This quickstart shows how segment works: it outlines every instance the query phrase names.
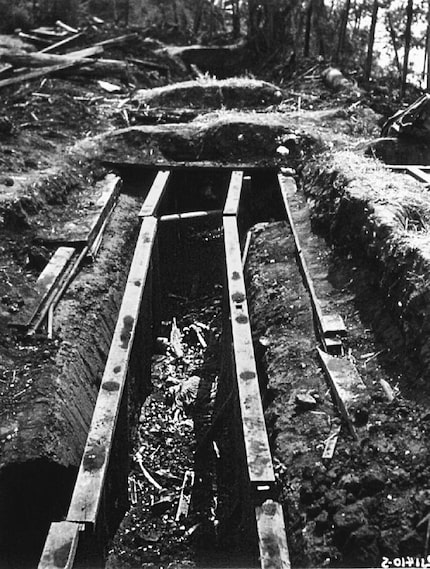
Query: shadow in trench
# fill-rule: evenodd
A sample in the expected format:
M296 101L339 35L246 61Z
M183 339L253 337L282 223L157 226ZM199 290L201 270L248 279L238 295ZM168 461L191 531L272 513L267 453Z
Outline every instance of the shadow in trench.
M51 521L63 519L68 507L77 470L73 468L66 468L43 459L39 459L31 462L10 464L3 469L0 474L0 568L5 569L32 569L37 566Z

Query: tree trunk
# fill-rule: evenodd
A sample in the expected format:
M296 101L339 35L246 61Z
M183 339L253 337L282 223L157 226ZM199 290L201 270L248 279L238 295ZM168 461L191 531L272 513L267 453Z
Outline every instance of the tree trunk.
M310 49L310 42L312 22L313 5L313 1L311 0L309 2L309 3L306 14L306 25L305 29L304 50L304 57L309 57Z
M408 0L407 8L406 10L407 18L405 32L405 47L402 77L400 96L402 98L404 97L406 89L408 70L409 57L411 38L411 29L413 14L413 0Z
M387 18L389 26L389 30L391 39L393 46L395 56L395 60L397 68L399 73L399 77L401 76L402 70L399 57L396 39L396 32L395 32L390 12L387 13Z
M257 29L257 14L258 4L253 0L248 0L248 36L255 37Z
M237 0L233 0L232 3L232 17L233 31L233 35L234 39L237 39L240 35L240 18L239 1Z
M326 15L324 0L314 0L315 5L314 10L314 26L318 42L318 51L320 56L325 57L326 53L325 44L325 40L323 30L325 29L327 20Z
M336 59L338 62L342 58L345 45L346 33L348 23L350 8L351 0L346 0L344 10L342 16L339 34L339 39L337 48Z
M365 82L369 82L371 74L372 65L373 57L373 51L376 25L377 21L377 17L379 6L378 0L374 0L372 12L371 26L370 27L368 45L367 55L364 74L364 78Z
M208 36L209 34L209 40L211 41L213 37L214 25L214 20L215 16L214 11L215 10L214 5L214 0L210 0L209 20L209 31Z
M427 81L426 83L427 87L427 91L430 91L430 0L429 1L428 11L427 14L428 23L427 44Z
M362 8L361 4L357 9L357 6L355 2L355 8L356 12L354 27L354 33L355 33L360 29L362 14Z
M204 5L205 0L200 0L197 6L195 14L193 30L194 34L197 35L199 31L200 28L203 15L203 11Z

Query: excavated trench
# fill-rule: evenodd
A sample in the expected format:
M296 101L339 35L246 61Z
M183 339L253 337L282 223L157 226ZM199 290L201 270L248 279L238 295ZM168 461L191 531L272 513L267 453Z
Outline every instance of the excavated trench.
M174 213L197 211L218 211L214 216L192 219L173 219L160 222L157 251L161 300L158 351L153 357L152 373L154 390L145 403L137 426L133 456L141 449L145 464L164 488L158 493L144 478L135 463L130 476L143 490L141 501L129 510L113 543L107 567L139 566L145 563L168 564L180 559L203 567L258 566L258 545L252 499L245 500L243 494L248 492L243 459L240 422L235 402L226 292L225 260L221 212L225 203L231 170L219 168L190 168L174 171L166 198L162 201L158 214L161 219ZM256 169L245 187L244 200L247 205L239 219L242 247L248 230L255 223L282 217L282 205L274 173ZM180 487L185 471L191 469L195 475L189 514L175 524L175 513ZM182 332L182 357L175 357L171 349L165 350L173 320ZM163 500L167 502L161 514L157 511L158 503ZM169 448L172 444L171 439L175 440L176 456ZM133 168L133 176L139 178L138 169ZM160 437L160 430L166 433Z
M348 187L349 170L343 185L320 157L303 173L308 201L300 189L292 204L317 291L326 306L335 307L345 319L348 331L347 352L368 388L366 434L357 443L343 426L333 459L322 461L321 450L339 418L322 373L309 298L299 271L274 168L254 168L245 184L238 222L242 249L251 228L246 276L254 343L280 499L287 516L287 536L293 566L371 566L400 555L423 557L426 553L426 526L422 522L429 510L427 482L430 466L426 448L428 433L427 387L422 379L427 367L427 333L419 307L426 307L426 259L415 258L413 246L399 249L391 218L380 221L381 209L369 209L370 197ZM103 566L107 543L125 512L124 519L109 548L108 569L170 566L258 566L254 513L250 508L238 445L238 418L231 397L232 368L226 306L222 224L221 217L231 170L220 168L177 168L160 208L157 252L159 274L152 277L152 304L142 307L142 323L149 314L154 324L139 338L131 363L128 410L121 408L118 437L108 478L110 490L103 510L104 522L78 553L76 567L91 567ZM56 333L71 342L61 347L61 366L72 364L83 381L71 385L72 393L84 389L83 409L70 415L79 429L65 437L82 439L98 390L135 241L137 213L156 173L134 165L133 170L120 169L125 182L101 249L101 263L85 268L59 306ZM0 472L0 564L6 568L34 566L40 554L50 521L65 519L84 441L54 451L25 462L17 461L12 416L7 463ZM195 473L190 512L182 520L174 519L183 478L187 470ZM217 209L218 213L198 219L168 219L172 213ZM401 388L394 401L386 402L379 379ZM174 321L182 337L182 356L175 355L170 335ZM337 247L332 249L310 229L309 218L330 237ZM80 321L91 314L92 328L83 333ZM127 476L131 508L127 510L124 483ZM391 259L392 252L406 267L400 272ZM56 347L42 339L42 348L53 353ZM62 384L59 391L66 399L71 392ZM142 458L150 482L135 456ZM59 431L51 442L58 447ZM392 274L396 275L395 285L388 284Z

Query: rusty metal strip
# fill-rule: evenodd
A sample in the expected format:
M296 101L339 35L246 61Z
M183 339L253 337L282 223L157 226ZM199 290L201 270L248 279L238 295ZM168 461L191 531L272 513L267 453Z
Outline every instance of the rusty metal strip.
M308 290L313 310L316 320L317 327L320 333L321 341L327 351L331 353L342 354L343 352L342 341L336 336L346 336L346 329L343 320L340 315L324 315L322 311L306 261L295 226L290 206L288 200L288 192L296 192L297 188L293 178L278 174L279 184L288 220L295 244L296 251L301 270L304 277L305 284Z
M159 207L162 198L165 192L171 174L170 170L159 170L157 173L153 183L145 199L138 216L140 217L155 216Z
M244 174L243 170L236 170L231 173L229 186L225 203L223 215L238 215L239 206L241 195Z
M75 558L79 538L80 524L66 521L60 522L52 522L37 569L72 569Z
M261 506L257 506L255 510L259 543L261 569L289 569L291 567L286 537L285 524L282 508L280 504L272 500L266 500Z
M238 231L236 218L232 216L224 216L223 220L229 306L230 311L234 353L235 368L240 406L249 480L258 490L260 485L267 485L272 486L275 480L269 444L263 411L254 353L243 272Z
M110 349L85 448L66 521L85 522L95 524L103 492L103 487L110 456L123 391L127 375L128 366L148 272L157 228L157 220L153 217L146 217L143 221L137 242L122 302Z

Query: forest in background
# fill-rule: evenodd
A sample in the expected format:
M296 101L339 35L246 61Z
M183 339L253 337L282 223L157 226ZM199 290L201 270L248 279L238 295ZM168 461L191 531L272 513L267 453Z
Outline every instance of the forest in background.
M430 84L430 60L428 56L430 41L430 0L168 0L15 0L0 0L1 28L2 33L10 33L18 28L25 30L35 26L53 24L58 18L73 26L83 26L92 14L124 26L140 28L150 36L172 43L185 45L193 43L211 44L232 43L245 40L250 48L255 60L266 65L283 63L286 73L293 72L300 61L310 58L319 58L330 64L338 66L364 85L383 76L398 86L402 95L405 91L409 74L414 63L411 59L411 49L422 54L421 69L414 68L415 79L421 79L422 86L428 89ZM384 58L378 58L381 46L377 34L385 36Z

